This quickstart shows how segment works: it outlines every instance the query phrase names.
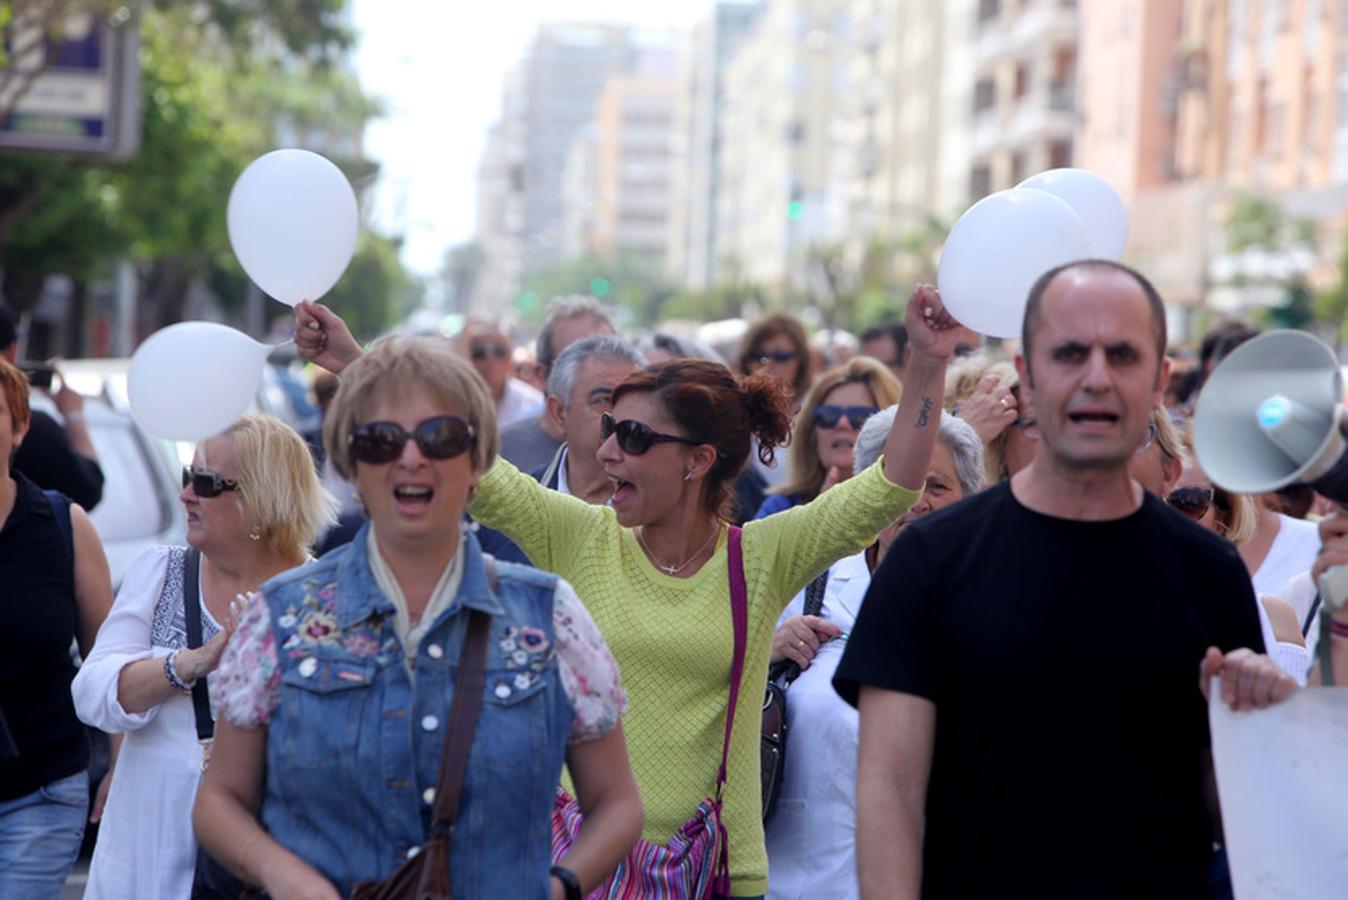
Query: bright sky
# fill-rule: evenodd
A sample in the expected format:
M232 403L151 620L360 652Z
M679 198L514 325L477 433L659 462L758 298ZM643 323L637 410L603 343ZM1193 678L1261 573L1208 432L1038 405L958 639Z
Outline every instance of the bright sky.
M476 198L475 177L487 130L498 117L505 73L522 56L537 27L544 22L628 22L647 27L689 27L711 12L713 0L492 0L485 5L418 0L353 0L354 23L362 35L356 57L357 70L367 92L384 100L388 115L372 123L366 133L366 153L382 163L382 175L373 195L372 221L382 232L406 236L403 260L415 273L428 274L438 271L446 249L473 236Z

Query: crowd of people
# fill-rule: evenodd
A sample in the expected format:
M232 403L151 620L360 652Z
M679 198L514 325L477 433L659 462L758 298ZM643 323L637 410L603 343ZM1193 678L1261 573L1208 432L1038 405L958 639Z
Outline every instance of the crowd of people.
M29 377L0 360L0 777L0 899L56 897L79 851L87 819L100 822L85 896L343 898L417 858L452 809L447 872L455 897L1230 897L1211 773L1205 699L1215 676L1233 708L1263 707L1317 681L1316 577L1348 559L1348 525L1305 489L1248 497L1214 485L1196 459L1188 421L1204 380L1225 354L1258 332L1242 322L1215 327L1190 373L1174 373L1162 301L1144 275L1117 263L1088 261L1046 272L1029 294L1018 354L987 345L948 314L935 287L918 285L899 318L822 346L785 313L753 323L732 355L669 334L629 342L596 299L558 297L524 359L500 322L473 321L454 339L389 335L363 349L334 311L308 301L297 306L295 340L325 412L322 433L302 436L275 418L249 414L199 447L181 476L187 545L147 550L114 593L88 510L98 496L48 473L98 471L75 395L55 398L65 424L29 413ZM772 679L785 697L785 756L779 773L761 747L765 688ZM86 725L114 736L109 777L90 786ZM467 737L450 798L441 796L456 734ZM51 441L34 464L19 450Z

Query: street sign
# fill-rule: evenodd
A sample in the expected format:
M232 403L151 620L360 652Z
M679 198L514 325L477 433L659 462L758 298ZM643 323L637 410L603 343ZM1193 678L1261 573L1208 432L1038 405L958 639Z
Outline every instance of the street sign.
M6 49L33 47L10 59L5 69L0 69L0 110L11 110L0 123L0 148L85 154L120 160L132 157L138 149L140 138L140 91L139 36L134 18L115 27L103 16L79 15L67 20L56 38L41 38L40 33L6 34Z

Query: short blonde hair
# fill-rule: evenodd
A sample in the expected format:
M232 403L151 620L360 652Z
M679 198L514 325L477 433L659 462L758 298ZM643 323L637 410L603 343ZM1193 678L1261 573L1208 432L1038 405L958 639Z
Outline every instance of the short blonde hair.
M265 535L272 549L285 556L303 555L311 548L321 532L336 521L336 503L321 484L308 446L292 428L273 416L247 415L235 422L225 433L234 439L241 501L246 522Z
M1182 463L1184 452L1184 437L1181 429L1175 422L1167 408L1159 403L1153 409L1151 421L1156 431L1155 440L1163 456Z
M982 350L957 359L949 365L945 384L944 405L947 410L953 412L972 395L982 378L990 374L996 375L1000 386L1010 389L1019 387L1019 375L1011 362L987 350Z
M958 407L968 400L984 377L991 375L997 378L999 386L1016 392L1019 400L1019 374L1013 364L986 351L981 351L958 360L950 366L947 375L944 400L946 409L957 414ZM1009 474L1004 463L1004 450L1007 432L1014 425L1010 425L985 445L984 463L987 483L995 483L1005 479Z
M414 386L424 387L456 414L462 415L474 428L475 436L472 451L473 466L476 471L485 472L496 459L499 439L496 408L486 384L469 362L452 351L448 342L441 338L389 335L376 341L369 351L346 368L324 424L324 440L328 456L340 474L348 479L354 479L355 467L348 448L349 435L356 425L367 420L378 401L394 397Z
M844 384L863 384L870 393L877 408L882 409L898 403L902 393L902 386L885 364L869 357L856 357L845 364L826 371L810 389L793 427L787 483L767 493L797 495L809 500L817 496L827 475L819 456L818 442L813 416L815 408L822 404L830 392Z

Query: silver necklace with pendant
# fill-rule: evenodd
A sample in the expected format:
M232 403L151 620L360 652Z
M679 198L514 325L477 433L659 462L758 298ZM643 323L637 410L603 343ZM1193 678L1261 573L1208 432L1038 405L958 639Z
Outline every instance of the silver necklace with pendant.
M694 560L714 542L719 535L721 529L718 523L710 538L682 564L677 566L663 564L646 543L643 535L644 529L637 530L636 534L638 541L646 553L659 570L670 576L675 576L690 565Z

